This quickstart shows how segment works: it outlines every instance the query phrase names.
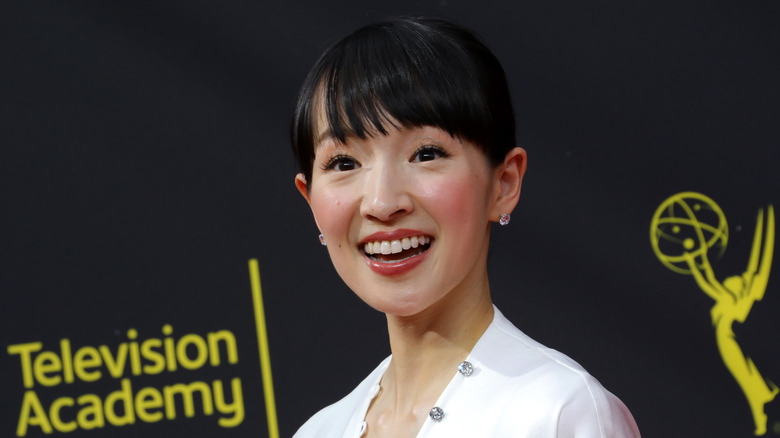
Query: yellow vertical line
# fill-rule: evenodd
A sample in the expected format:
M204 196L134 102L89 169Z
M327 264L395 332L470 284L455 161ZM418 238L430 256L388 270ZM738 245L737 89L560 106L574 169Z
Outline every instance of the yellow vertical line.
M257 259L249 259L249 267L251 284L257 333L263 385L264 396L269 434L269 438L279 438L278 426L271 369L270 357L264 310L262 297L262 293L258 263Z

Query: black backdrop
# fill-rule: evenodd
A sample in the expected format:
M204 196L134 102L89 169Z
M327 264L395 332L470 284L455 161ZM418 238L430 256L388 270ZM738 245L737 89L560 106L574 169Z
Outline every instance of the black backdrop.
M318 241L309 210L293 187L294 165L286 137L292 101L305 73L324 47L360 25L392 15L413 14L446 16L478 31L505 65L518 115L518 140L529 152L529 172L511 226L495 230L489 264L495 303L525 333L574 357L630 407L645 437L752 436L754 426L745 397L718 354L709 311L713 303L690 278L662 266L650 247L649 224L656 207L671 194L691 189L709 195L722 207L729 222L729 247L713 264L719 279L742 273L747 263L758 209L780 201L780 185L776 173L780 135L780 63L777 2L390 1L374 4L358 1L107 2L36 0L0 2L0 341L0 437L16 434L25 395L22 355L7 348L41 341L42 349L60 354L60 339L69 339L73 349L104 345L117 354L133 328L139 341L163 337L162 326L173 327L171 339L226 330L236 336L238 362L145 374L103 378L32 388L45 410L57 398L96 394L102 401L127 378L135 390L178 383L241 380L245 418L233 429L219 426L220 411L207 416L197 401L192 419L179 406L177 418L75 430L70 436L267 436L266 421L247 259L259 259L281 436L288 436L318 409L344 395L388 353L383 316L362 304L339 280ZM772 276L765 297L735 329L739 343L767 380L780 381L778 342L780 287ZM780 408L767 404L769 436L780 434ZM60 409L63 423L77 418L78 404ZM29 425L25 436L43 436L41 426ZM59 372L40 372L51 380Z

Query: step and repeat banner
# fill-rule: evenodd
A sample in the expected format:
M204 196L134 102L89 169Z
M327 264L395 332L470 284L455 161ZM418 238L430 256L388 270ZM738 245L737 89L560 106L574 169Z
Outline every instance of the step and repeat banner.
M577 360L630 407L645 437L780 437L780 274L773 269L777 207L780 203L780 70L779 3L675 2L401 1L378 5L358 1L108 2L35 0L0 4L0 417L0 437L203 437L290 436L312 413L346 394L389 353L384 317L355 298L333 271L307 206L294 187L295 168L287 136L293 98L309 67L326 46L361 25L393 15L438 15L476 29L505 65L517 112L519 142L529 153L528 175L510 227L494 228L489 265L494 302L522 331Z

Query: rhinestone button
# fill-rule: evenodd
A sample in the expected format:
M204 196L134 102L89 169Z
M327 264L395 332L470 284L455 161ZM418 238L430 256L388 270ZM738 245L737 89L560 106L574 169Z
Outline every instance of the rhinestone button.
M473 367L471 363L467 361L462 361L458 366L458 372L467 377L471 375L473 371Z
M445 414L443 410L439 407L435 407L430 410L429 414L430 418L434 421L439 422L443 419Z

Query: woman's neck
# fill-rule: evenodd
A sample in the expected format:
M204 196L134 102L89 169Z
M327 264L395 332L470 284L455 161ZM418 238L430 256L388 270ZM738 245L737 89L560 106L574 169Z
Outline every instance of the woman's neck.
M492 321L494 312L488 289L486 286L484 292L467 294L463 297L433 306L421 314L409 317L399 317L388 315L388 329L392 354L392 360L382 382L383 389L393 394L396 407L403 411L408 411L420 403L428 403L427 412L456 372L458 364L464 360Z

